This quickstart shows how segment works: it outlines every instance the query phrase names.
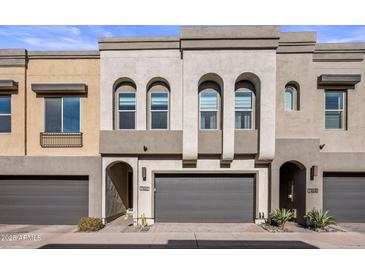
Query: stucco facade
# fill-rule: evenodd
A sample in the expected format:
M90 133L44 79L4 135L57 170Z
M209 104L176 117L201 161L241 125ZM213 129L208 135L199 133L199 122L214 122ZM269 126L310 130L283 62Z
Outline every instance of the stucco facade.
M98 51L30 52L23 50L0 50L0 80L11 80L17 83L16 90L8 90L0 85L0 94L10 94L12 107L11 133L0 134L0 175L86 175L89 180L88 211L90 216L101 217L105 222L116 218L132 207L135 222L144 215L149 222L185 219L205 221L224 220L217 215L225 215L235 222L252 221L263 222L272 210L283 207L294 209L298 222L304 222L304 214L314 208L333 210L342 220L364 221L358 212L365 208L361 194L365 188L365 145L364 102L364 44L321 44L316 42L316 32L282 33L279 26L237 27L183 27L177 37L100 38ZM81 145L45 147L40 140L45 127L45 96L80 96L80 131ZM217 89L216 126L209 129L202 128L203 110L200 96L204 90L204 84ZM326 128L326 95L328 91L342 92L343 96L341 128ZM165 128L151 129L152 92L167 93L167 120ZM251 94L250 124L242 128L237 124L238 94L241 88ZM165 195L182 191L192 203L177 199L173 208L155 207ZM131 124L124 128L119 124L124 110L129 115ZM216 204L228 205L226 211L209 212ZM288 102L287 87L295 88L295 96ZM339 211L335 204L352 204L347 208ZM238 204L245 206L241 216ZM214 180L214 175L223 181Z

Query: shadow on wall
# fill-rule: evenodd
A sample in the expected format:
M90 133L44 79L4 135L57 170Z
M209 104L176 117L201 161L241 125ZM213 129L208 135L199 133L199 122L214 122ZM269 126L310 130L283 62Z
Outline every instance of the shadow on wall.
M301 241L244 241L238 240L234 241L218 240L203 240L199 241L191 240L170 240L165 244L50 244L40 247L40 249L317 249L317 247Z
M132 208L133 204L132 197L133 190L132 189L132 168L127 164L123 162L112 163L112 164L106 168L106 217L109 221L125 213L127 208Z

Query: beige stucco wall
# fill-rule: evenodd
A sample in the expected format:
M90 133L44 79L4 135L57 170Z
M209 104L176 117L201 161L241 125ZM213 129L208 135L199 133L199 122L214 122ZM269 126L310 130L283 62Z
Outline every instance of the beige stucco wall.
M13 80L18 82L18 91L14 91L10 93L7 93L3 91L0 94L11 94L11 133L0 133L0 155L13 156L19 156L25 154L25 109L25 67L0 67L0 80Z
M136 130L145 130L147 123L146 89L149 82L156 77L165 79L170 86L170 130L182 130L182 63L179 50L129 50L127 51L100 51L100 75L101 85L100 90L101 94L100 103L100 130L113 130L113 86L118 79L126 77L134 81L137 87L136 102Z
M234 138L235 134L234 125L234 87L238 77L244 73L253 73L260 79L260 89L259 142L260 142L258 159L263 160L270 160L274 157L275 149L275 93L276 71L276 54L275 50L211 50L207 51L188 51L184 52L183 80L184 94L184 107L183 157L187 160L193 160L197 159L198 149L198 102L197 89L199 81L202 76L211 73L217 74L223 81L223 145L222 160L232 160L234 157Z
M326 144L321 152L361 152L365 151L365 142L363 137L365 134L365 110L364 106L365 100L364 92L365 86L364 80L365 72L365 62L312 62L312 54L298 54L278 54L277 59L276 110L276 138L319 138L321 144ZM362 80L360 83L356 84L355 89L348 89L347 94L347 130L325 130L325 100L324 89L318 89L317 84L317 77L322 74L361 74ZM284 89L286 84L291 81L296 81L300 86L300 111L284 112Z
M67 155L71 156L82 155L98 155L99 149L99 59L31 59L28 64L27 77L27 149L28 155ZM81 131L83 134L83 147L79 148L42 148L40 145L40 132L44 132L44 112L45 108L44 101L44 96L38 96L31 88L31 83L85 83L88 87L87 95L81 95L80 106Z

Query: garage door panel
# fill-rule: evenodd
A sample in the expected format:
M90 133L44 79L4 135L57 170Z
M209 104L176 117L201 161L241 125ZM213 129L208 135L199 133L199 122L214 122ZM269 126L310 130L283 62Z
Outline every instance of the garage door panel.
M345 173L326 173L324 176L324 209L329 210L331 215L335 217L338 222L365 222L365 174Z
M254 180L253 176L215 175L156 175L155 212L155 217L157 222L252 222L254 211Z
M81 216L88 216L88 178L85 176L68 176L70 177L60 176L2 176L0 179L0 223L13 224L76 224Z

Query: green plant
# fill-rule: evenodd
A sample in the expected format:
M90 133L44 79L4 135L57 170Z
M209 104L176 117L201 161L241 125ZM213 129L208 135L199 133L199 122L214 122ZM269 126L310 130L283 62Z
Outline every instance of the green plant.
M127 219L133 218L133 209L127 209L124 215L122 215L122 218L125 220L129 220Z
M140 222L142 227L147 227L148 225L147 219L144 213L141 215Z
M277 209L270 213L269 216L271 225L278 226L280 229L284 229L284 227L286 223L294 218L294 213L292 210L282 209Z
M99 230L103 228L105 226L102 224L102 220L99 218L85 217L81 217L78 226L78 230L84 232L98 231Z
M315 229L319 229L323 230L328 226L334 224L336 224L336 221L334 217L329 215L329 211L325 211L313 209L314 210L309 211L305 217L308 221L308 225L313 228Z

